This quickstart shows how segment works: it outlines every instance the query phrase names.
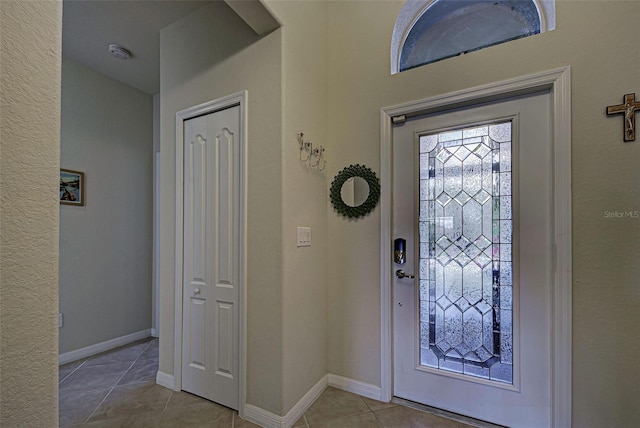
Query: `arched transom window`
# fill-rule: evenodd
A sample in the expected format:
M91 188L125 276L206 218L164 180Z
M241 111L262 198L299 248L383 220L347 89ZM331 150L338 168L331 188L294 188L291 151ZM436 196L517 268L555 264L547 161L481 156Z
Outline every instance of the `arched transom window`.
M391 70L392 74L426 64L505 42L555 29L555 0L408 0L397 19L392 38L391 57Z

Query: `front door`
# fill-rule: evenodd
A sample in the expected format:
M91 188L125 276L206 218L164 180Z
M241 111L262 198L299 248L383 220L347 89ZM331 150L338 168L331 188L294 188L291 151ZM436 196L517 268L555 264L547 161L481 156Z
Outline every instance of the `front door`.
M393 128L393 237L406 239L406 260L404 264L393 263L394 277L393 285L394 323L394 395L403 398L494 423L522 427L551 426L551 333L552 229L551 109L549 92L535 94L413 118Z
M182 389L234 409L238 409L239 367L239 293L240 173L240 107L236 106L184 121L184 221L183 252Z

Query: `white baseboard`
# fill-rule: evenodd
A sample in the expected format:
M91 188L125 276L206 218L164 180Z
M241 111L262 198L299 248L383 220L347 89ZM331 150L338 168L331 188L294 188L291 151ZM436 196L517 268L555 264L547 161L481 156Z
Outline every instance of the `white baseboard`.
M158 371L156 377L156 384L168 388L172 390L175 390L175 380L173 375L168 374L161 371Z
M328 374L318 381L299 401L285 416L279 416L250 404L245 404L243 418L266 428L289 428L306 412L322 393L328 385L352 393L376 400L381 401L381 388L377 386L336 375Z
M243 418L266 428L291 428L299 418L306 412L322 393L326 388L328 384L328 376L325 375L301 398L285 416L279 416L255 406L247 403L244 407L244 413Z
M151 336L157 338L159 337L158 330L156 328L152 328L151 331Z
M283 417L279 416L255 406L247 403L244 407L244 413L241 417L246 420L262 427L269 428L279 428L283 427Z
M379 401L383 401L382 396L381 388L377 386L336 375L332 374L328 374L328 385L339 389Z
M92 345L83 348L68 352L59 355L59 364L61 365L84 358L122 346L151 336L151 332L150 328L145 330Z

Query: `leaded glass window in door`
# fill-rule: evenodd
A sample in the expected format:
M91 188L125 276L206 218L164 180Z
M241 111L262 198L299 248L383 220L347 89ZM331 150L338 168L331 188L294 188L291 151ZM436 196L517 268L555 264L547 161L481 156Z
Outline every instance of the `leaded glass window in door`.
M420 362L423 366L510 384L513 383L513 334L512 323L513 255L512 173L511 169L512 135L512 121L508 121L419 136L419 218Z

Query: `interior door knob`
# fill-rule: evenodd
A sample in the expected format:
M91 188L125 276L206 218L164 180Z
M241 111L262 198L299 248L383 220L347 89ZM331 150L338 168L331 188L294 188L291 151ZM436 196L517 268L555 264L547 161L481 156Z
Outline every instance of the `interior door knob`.
M200 294L200 290L199 288L195 288L194 290L194 294Z
M404 278L408 278L411 279L415 278L415 275L406 274L402 269L398 269L395 274L396 274L396 277L400 279Z

